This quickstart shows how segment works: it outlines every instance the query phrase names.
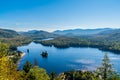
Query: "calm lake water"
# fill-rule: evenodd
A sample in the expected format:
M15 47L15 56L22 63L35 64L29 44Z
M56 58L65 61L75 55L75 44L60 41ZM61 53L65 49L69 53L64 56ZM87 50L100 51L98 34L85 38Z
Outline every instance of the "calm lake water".
M32 42L28 45L18 47L18 51L19 50L26 53L24 57L20 59L19 63L18 64L18 68L21 69L22 69L23 66L26 62L27 61L31 62L33 65L36 61L37 62L39 67L44 68L45 68L48 73L52 72L53 71L57 73L58 74L65 71L76 70L88 70L93 71L97 67L101 65L101 62L105 53L105 51L102 51L96 48L88 48L90 47L82 48L81 47L77 48L72 47L63 49L59 49L53 46L51 47L44 46L40 44ZM119 66L120 59L120 55L115 54L110 52L108 52L108 56L110 57L111 61L114 65L113 67L119 72L120 70L120 64ZM43 58L40 54L44 51L47 51L48 52L48 56L47 58ZM27 53L27 49L29 49L29 53Z

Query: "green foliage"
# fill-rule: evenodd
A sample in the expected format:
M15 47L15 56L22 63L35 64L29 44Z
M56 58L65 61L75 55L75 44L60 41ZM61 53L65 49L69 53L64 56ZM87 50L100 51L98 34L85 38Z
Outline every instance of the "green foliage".
M27 44L31 42L32 41L31 38L27 37L19 36L20 37L10 38L0 38L0 42L3 43L4 43L10 46L8 47L12 50L16 50L17 48L17 46L19 46Z
M75 47L92 47L99 48L101 50L111 51L117 53L119 53L120 51L120 40L115 39L117 40L112 40L108 39L110 40L106 39L97 38L93 38L89 37L91 38L88 38L84 37L86 38L74 37L58 37L60 38L56 38L52 40L42 41L37 40L34 42L39 43L40 43L46 46L52 46L53 45L58 48L62 48Z
M40 68L36 67L38 66L33 66L35 67L31 68L27 75L27 79L25 80L50 80L49 77L44 69Z
M5 44L0 43L0 58L4 57L2 56L7 56L8 52L8 46Z
M21 57L22 52L18 51L15 51L11 50L7 44L0 43L0 58L3 56L7 56L11 59L12 59L14 63L18 63L17 62Z
M94 75L94 73L87 71L71 71L69 72L65 72L64 74L60 75L60 77L63 76L62 79L65 80L101 80L99 78Z
M8 46L4 44L0 43L0 80L18 80L16 79L20 78L19 72L17 71L17 67L16 66L13 62L11 58L9 58L7 54L8 52Z
M103 59L103 61L102 66L98 68L95 72L85 71L73 71L65 72L59 75L59 78L62 80L120 80L120 76L113 70L112 65L110 62L110 60L108 56L107 57L107 53L106 53Z
M110 60L107 54L107 52L104 56L103 60L102 61L102 66L100 67L95 71L97 76L100 77L102 77L103 80L107 80L113 76L117 74L116 73L112 67L112 63L111 65Z
M27 73L28 73L32 66L30 62L27 61L23 68L23 70Z
M107 79L110 80L120 80L120 76L116 74L117 75L114 75Z
M41 56L45 58L49 57L48 56L48 55L47 51L43 52L42 52Z
M55 80L56 76L55 72L51 72L50 76L50 80Z

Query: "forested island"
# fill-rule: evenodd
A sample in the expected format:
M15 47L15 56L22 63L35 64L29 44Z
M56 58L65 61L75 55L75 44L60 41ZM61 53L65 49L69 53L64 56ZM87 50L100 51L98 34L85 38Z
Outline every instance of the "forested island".
M41 55L43 58L47 58L48 56L48 52L46 51L44 52L42 52Z

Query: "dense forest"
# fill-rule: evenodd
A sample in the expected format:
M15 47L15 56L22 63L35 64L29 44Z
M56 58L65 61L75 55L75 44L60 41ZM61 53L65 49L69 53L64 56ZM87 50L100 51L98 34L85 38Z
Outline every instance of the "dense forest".
M89 38L88 40L88 38L84 38L72 37L58 37L60 38L55 38L54 40L40 41L36 40L35 42L41 43L42 44L46 46L52 46L53 45L58 48L62 48L75 47L90 47L99 48L101 50L111 51L117 53L119 53L120 51L120 41L106 40L102 40L98 38L99 39L93 39Z
M0 42L3 43L4 43L10 46L8 47L12 50L16 50L17 48L17 46L19 46L27 44L31 42L32 40L30 37L26 36L24 36L13 30L5 29L0 29Z

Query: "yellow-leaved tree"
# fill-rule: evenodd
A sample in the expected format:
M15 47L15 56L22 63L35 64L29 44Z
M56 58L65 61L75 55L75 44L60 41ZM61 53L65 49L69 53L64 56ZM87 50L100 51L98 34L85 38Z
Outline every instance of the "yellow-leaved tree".
M9 47L5 44L0 43L0 80L17 80L20 76L18 71L17 73L17 67L16 66L12 61L7 54L8 54Z

